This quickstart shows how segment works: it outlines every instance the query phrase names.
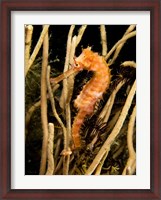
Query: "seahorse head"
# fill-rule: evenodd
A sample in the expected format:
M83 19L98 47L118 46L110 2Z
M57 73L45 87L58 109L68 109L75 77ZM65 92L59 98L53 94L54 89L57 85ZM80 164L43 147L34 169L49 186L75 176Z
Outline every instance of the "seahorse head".
M87 47L85 50L84 48L82 52L75 60L76 64L78 68L83 69L90 70L90 68L96 53L95 53L91 51L91 47Z

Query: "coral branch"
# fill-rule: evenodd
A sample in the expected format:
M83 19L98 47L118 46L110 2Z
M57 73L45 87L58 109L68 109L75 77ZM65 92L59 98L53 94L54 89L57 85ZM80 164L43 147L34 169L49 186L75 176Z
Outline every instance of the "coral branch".
M43 57L42 64L41 81L41 117L43 133L42 151L40 167L40 175L41 175L45 174L46 170L47 152L48 133L48 127L47 110L47 93L46 78L46 74L48 62L48 53L49 43L48 32L47 32L44 38L43 45ZM45 24L44 27L46 27Z
M75 78L74 72L76 71L76 67L74 70L73 68L73 73L69 76L67 80L68 86L68 91L67 102L65 103L70 103L71 98L73 93L74 85L74 76ZM70 63L72 67L74 63L74 61L73 57L74 58L76 46L77 38L75 35L72 39L71 49L70 56ZM70 67L69 70L71 69Z
M98 165L95 171L95 175L100 175L101 173L102 168L105 161L108 155L108 153L107 151Z
M74 84L74 74L70 76L69 76L67 80L68 90L68 92L66 102L66 117L67 133L67 149L70 149L71 137L71 114L70 103L73 92ZM65 157L64 155L63 162L63 174L66 175L68 174L69 170L69 164L70 158L70 154L69 154ZM72 42L70 54L70 61L71 65L72 65L74 61L73 60L75 54L76 42L76 38L78 37L74 36L72 39Z
M25 69L25 76L26 76L28 72L36 57L42 45L44 39L48 31L49 25L44 25L43 28L42 32L37 43L31 56L28 62L28 64Z
M54 159L53 155L54 143L54 125L53 123L49 123L48 126L49 130L48 145L48 152L47 150L48 154L48 166L47 170L46 175L53 175L54 169Z
M79 30L76 43L76 46L78 46L78 44L79 44L81 40L85 30L87 26L88 25L82 25L80 29Z
M32 41L33 27L32 25L26 25L25 28L25 69L28 69L28 65L30 54L31 43Z
M68 143L67 145L69 148L69 144L71 140L71 116L70 103L73 92L74 84L74 74L70 76L69 76L67 80L68 88L68 93L66 103L66 121L67 127ZM72 40L71 50L70 57L70 62L72 65L74 61L73 60L75 54L76 42L76 36L74 36Z
M125 41L118 45L115 52L113 57L111 61L110 60L110 64L113 64L116 59L118 56L120 52L126 41L125 39ZM123 36L122 40L128 33L129 33L134 30L134 28L137 26L135 25L130 25Z
M55 156L54 154L55 162L55 167L57 165L57 161L60 154L60 150L61 138L58 138L58 139L55 146ZM59 132L58 133L59 135Z
M63 157L61 157L55 169L55 170L54 174L58 174L57 173L60 169L62 165L63 161Z
M107 41L106 30L105 25L100 25L101 40L102 46L102 56L106 56L107 52L108 48L107 50Z
M70 154L66 154L68 155L64 155L63 158L63 175L68 175L69 173L69 166L70 158Z
M135 36L136 35L136 31L132 31L134 32L131 32L126 35L115 44L112 48L107 54L105 57L106 60L108 60L111 55L116 49L120 44L126 42L126 40L130 39L130 38ZM110 63L108 64L113 64L111 63Z
M71 49L72 37L75 26L76 25L71 25L68 35L67 44L66 56L64 68L64 72L65 72L69 69L70 53ZM67 81L65 78L63 81L63 86L62 93L60 99L60 103L59 101L60 107L64 110L65 110L67 97L68 91Z
M136 63L133 61L126 61L122 63L121 66L124 67L131 67L136 68Z
M133 145L133 132L135 131L133 131L135 123L136 113L136 106L135 106L131 115L128 127L127 139L127 143L129 152L129 157L126 165L124 169L122 174L125 175L131 175L135 172L136 164L136 155Z

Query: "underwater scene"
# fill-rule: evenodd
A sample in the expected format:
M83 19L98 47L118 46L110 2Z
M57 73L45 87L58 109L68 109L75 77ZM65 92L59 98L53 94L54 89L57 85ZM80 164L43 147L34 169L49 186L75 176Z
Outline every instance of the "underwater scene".
M25 39L25 135L25 175L136 175L136 25L104 25L25 25L24 29Z

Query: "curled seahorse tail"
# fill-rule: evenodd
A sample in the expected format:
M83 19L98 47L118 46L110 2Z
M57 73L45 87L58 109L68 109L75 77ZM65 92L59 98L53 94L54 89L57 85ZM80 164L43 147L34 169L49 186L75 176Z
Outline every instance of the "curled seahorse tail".
M80 131L82 125L84 121L86 115L87 115L86 111L79 110L78 113L75 118L72 126L72 134L74 146L75 149L80 147L81 146Z

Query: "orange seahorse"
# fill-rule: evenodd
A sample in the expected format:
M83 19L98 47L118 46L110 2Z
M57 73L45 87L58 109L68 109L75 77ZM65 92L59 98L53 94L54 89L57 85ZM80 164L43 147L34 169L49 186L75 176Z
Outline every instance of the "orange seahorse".
M96 102L101 99L104 92L108 89L110 82L111 77L110 72L109 65L108 65L103 57L92 51L90 47L84 49L81 54L80 53L79 57L75 58L75 63L73 67L69 70L63 74L55 78L51 78L51 83L57 83L65 78L66 78L75 72L76 72L80 71L84 69L89 71L93 71L94 73L93 77L89 80L80 93L74 102L74 106L78 109L78 112L74 120L72 127L72 136L74 145L73 149L75 149L81 147L80 133L80 129L83 123L85 118L87 115L91 115L93 113Z
M74 120L72 127L72 134L74 146L74 149L81 147L80 133L80 129L83 123L86 116L92 114L94 110L95 105L98 100L102 98L103 93L108 89L110 82L110 78L111 78L109 66L106 62L104 58L96 53L94 53L89 47L85 49L84 49L80 55L75 60L76 67L78 71L83 69L91 71L95 72L94 73L93 77L89 80L80 93L74 102L74 106L78 109L78 112Z

